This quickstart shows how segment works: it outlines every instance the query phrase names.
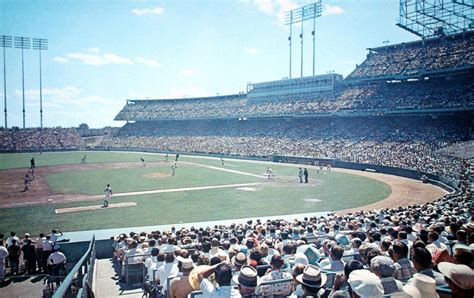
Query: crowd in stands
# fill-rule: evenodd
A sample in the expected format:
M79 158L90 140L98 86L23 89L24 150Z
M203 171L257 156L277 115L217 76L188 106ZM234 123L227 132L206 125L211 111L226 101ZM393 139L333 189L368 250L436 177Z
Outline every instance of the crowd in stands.
M74 128L31 128L25 129L13 128L11 129L0 129L0 152L11 151L45 150L71 150L83 148L83 144L79 135Z
M474 64L474 37L473 30L465 34L438 38L429 40L406 43L372 49L368 55L366 60L360 65L349 75L347 79L354 80L368 78L409 75L467 67L472 67Z
M65 272L65 264L67 260L64 254L59 251L59 238L63 235L61 231L53 229L51 233L46 235L43 232L36 237L32 237L29 233L25 233L21 238L15 232L11 232L9 237L5 239L5 235L0 233L0 283L4 281L5 276L13 276L26 274L30 275L42 273L48 274L57 278ZM57 282L60 282L58 278Z
M237 297L249 295L305 297L382 297L386 295L400 295L395 297L437 297L449 288L453 297L472 297L474 293L474 219L471 188L469 177L472 173L472 166L466 162L463 166L460 189L433 202L423 204L337 215L329 214L325 216L301 218L292 221L280 220L253 221L208 227L184 227L180 229L124 234L115 237L114 259L125 268L131 264L144 264L147 274L147 283L157 283L162 294L168 292L171 297L185 297L193 291L199 291L205 298L220 295L224 297Z
M345 161L389 166L416 170L450 177L459 172L459 161L439 154L437 150L455 143L470 139L472 125L469 117L457 115L457 117L447 116L434 119L425 116L405 117L326 117L310 119L266 119L241 121L233 120L172 121L141 122L130 123L123 127L118 137L109 139L103 145L108 148L124 148L149 149L167 151L192 152L249 156L267 156L276 155L339 159Z
M233 97L200 99L150 100L137 100L126 104L114 119L132 121L155 120L215 119L230 118L305 116L333 113L350 112L367 113L392 111L401 109L418 110L440 108L463 108L472 107L474 103L474 75L459 75L451 77L432 77L426 80L397 82L389 83L385 81L366 82L339 86L333 96L317 96L308 93L265 97L258 100L247 99L244 93Z

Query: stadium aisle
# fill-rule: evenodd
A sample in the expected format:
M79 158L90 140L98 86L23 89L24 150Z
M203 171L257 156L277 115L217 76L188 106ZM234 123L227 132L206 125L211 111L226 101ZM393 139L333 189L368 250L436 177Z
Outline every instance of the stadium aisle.
M140 287L138 288L127 288L125 284L119 282L119 276L117 275L111 259L98 259L96 265L96 279L94 285L95 289L94 291L96 297L112 297L125 296L128 298L139 298L143 296L143 291Z

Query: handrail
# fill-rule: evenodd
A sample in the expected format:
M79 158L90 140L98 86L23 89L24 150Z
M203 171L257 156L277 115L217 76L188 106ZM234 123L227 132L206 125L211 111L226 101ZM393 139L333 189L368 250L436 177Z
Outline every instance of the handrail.
M93 235L87 250L71 271L67 275L63 282L58 288L52 297L55 298L69 297L72 295L71 290L73 279L77 276L78 278L77 285L83 287L85 279L89 284L92 279L92 273L94 269L95 253L95 235ZM77 293L82 295L83 291Z

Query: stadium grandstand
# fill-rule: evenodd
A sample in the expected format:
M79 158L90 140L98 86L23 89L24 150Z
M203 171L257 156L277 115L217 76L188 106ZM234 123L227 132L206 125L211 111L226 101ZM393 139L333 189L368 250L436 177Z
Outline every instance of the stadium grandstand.
M365 60L344 81L336 74L255 84L244 94L203 98L140 100L128 100L125 106L115 119L128 121L115 138L107 139L104 145L108 148L134 148L184 152L221 154L239 156L262 156L283 155L337 159L344 161L398 167L450 177L458 177L460 159L438 154L441 148L469 140L472 136L474 101L474 62L473 31L462 34L372 49ZM289 86L294 86L294 90L288 93ZM326 87L315 91L317 85Z

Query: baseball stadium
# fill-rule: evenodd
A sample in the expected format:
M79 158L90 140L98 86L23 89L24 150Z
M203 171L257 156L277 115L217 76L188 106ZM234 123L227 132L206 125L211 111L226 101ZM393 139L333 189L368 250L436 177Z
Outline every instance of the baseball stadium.
M301 1L282 13L280 29L288 35L289 49L288 76L276 81L280 73L259 82L247 82L245 91L213 95L151 97L134 94L121 98L110 127L90 128L84 118L74 128L43 124L43 112L47 115L49 107L41 97L51 91L40 86L40 127L25 125L24 50L38 50L40 85L42 56L46 56L48 39L18 37L14 31L0 37L3 54L4 125L0 130L0 297L278 297L472 297L474 293L474 210L472 206L472 183L474 179L474 59L473 2L468 0L399 0L395 29L414 36L412 40L366 48L365 57L345 75L332 71L321 73L316 64L318 21L345 10L321 0L312 3ZM23 83L23 126L10 125L22 116L9 106L7 87L11 67L22 69ZM58 63L71 64L74 59L87 59L85 64L103 63L89 59L100 50L89 50L88 55L69 54L53 58ZM135 16L164 14L157 7L130 10ZM21 49L21 66L7 64L12 48ZM60 106L72 105L81 116L81 109L96 110L94 103L76 108L75 103L59 98ZM129 64L122 58L98 53L96 57ZM303 55L303 38L310 53ZM343 59L349 48L336 53ZM267 55L255 49L249 53Z

